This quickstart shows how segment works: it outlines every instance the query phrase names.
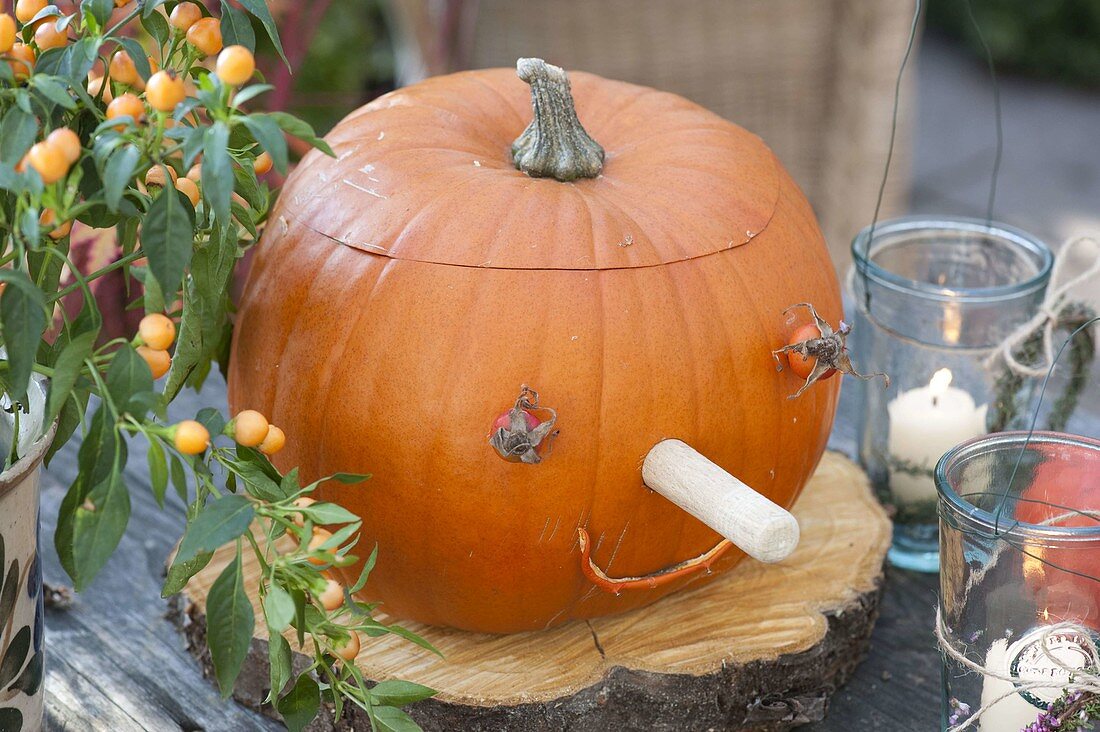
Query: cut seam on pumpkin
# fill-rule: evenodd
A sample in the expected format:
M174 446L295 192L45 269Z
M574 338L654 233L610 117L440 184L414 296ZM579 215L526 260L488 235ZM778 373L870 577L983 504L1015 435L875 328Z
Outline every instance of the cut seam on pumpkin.
M584 272L647 269L696 260L716 255L744 246L765 233L774 219L784 187L781 173L782 168L774 152L768 149L769 157L775 172L775 188L766 219L758 231L752 229L734 233L741 239L729 239L725 244L699 254L646 264L628 264L602 267L598 266L581 267L573 266L496 266L489 264L478 264L440 261L424 258L396 255L385 246L363 242L345 241L332 234L322 231L293 212L284 210L279 213L311 232L338 244L369 254L399 261L474 269L514 271L577 271ZM613 244L619 250L628 249Z
M692 575L701 570L707 570L734 545L727 539L723 539L705 553L649 574L640 576L615 578L608 575L591 558L590 536L584 527L578 527L578 542L581 554L581 571L589 580L603 591L618 594L625 590L640 589L655 589Z

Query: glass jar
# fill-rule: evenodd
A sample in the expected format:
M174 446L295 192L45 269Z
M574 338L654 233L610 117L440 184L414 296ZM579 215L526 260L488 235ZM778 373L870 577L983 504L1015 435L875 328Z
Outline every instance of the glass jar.
M948 730L986 708L972 728L980 732L1020 732L1083 679L1072 671L1097 667L1100 624L1100 498L1100 441L1054 432L1005 432L974 439L954 448L943 457L935 471L939 502L941 558L940 639L944 647L942 729ZM1099 721L1082 729L1100 729Z
M890 386L884 389L881 381L860 382L858 440L860 459L882 501L896 510L894 540L889 556L893 565L934 573L938 568L936 495L932 471L940 457L956 444L988 432L998 410L993 401L994 379L982 363L1011 332L1034 315L1042 301L1052 265L1051 251L1041 241L1015 228L968 219L952 218L906 218L883 222L863 230L852 243L854 263L848 284L856 305L850 347L856 367L863 373L884 372L890 376Z

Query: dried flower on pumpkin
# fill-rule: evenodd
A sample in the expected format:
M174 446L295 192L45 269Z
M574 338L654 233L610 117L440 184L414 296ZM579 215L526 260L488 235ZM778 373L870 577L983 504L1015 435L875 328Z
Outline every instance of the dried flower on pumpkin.
M852 363L846 347L846 339L851 331L851 325L841 319L838 329L834 331L827 321L820 317L811 303L799 303L784 309L784 315L797 307L805 307L810 311L819 334L817 337L794 342L772 352L777 365L777 371L782 371L784 365L780 359L781 354L797 354L806 360L815 359L815 363L802 387L794 394L787 398L792 399L798 397L817 381L830 375L834 371L854 376L862 380L870 380L879 376L883 377L885 386L889 387L890 381L889 376L884 373L865 375L858 372Z
M489 442L503 458L509 461L536 464L542 461L538 449L544 441L548 444L558 432L554 428L556 420L556 411L546 407L540 407L538 393L523 384L520 394L512 408L497 417L493 424ZM540 410L549 413L549 419L541 420L533 413Z

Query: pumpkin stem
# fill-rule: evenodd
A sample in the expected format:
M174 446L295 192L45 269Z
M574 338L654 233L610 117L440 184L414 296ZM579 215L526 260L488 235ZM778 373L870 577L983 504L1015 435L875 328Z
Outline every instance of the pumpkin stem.
M520 58L517 62L517 75L530 85L534 119L512 145L512 155L515 167L533 177L552 177L559 181L566 182L581 178L595 178L601 173L604 156L604 149L588 135L577 117L567 75L563 69L536 58Z

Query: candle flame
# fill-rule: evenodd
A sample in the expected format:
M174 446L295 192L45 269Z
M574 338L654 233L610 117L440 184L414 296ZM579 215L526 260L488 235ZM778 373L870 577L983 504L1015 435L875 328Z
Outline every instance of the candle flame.
M941 368L932 375L929 386L933 399L941 396L946 392L952 381L953 377L952 372L947 368Z
M1049 621L1050 617L1049 610L1050 609L1044 608L1042 615L1044 621Z

